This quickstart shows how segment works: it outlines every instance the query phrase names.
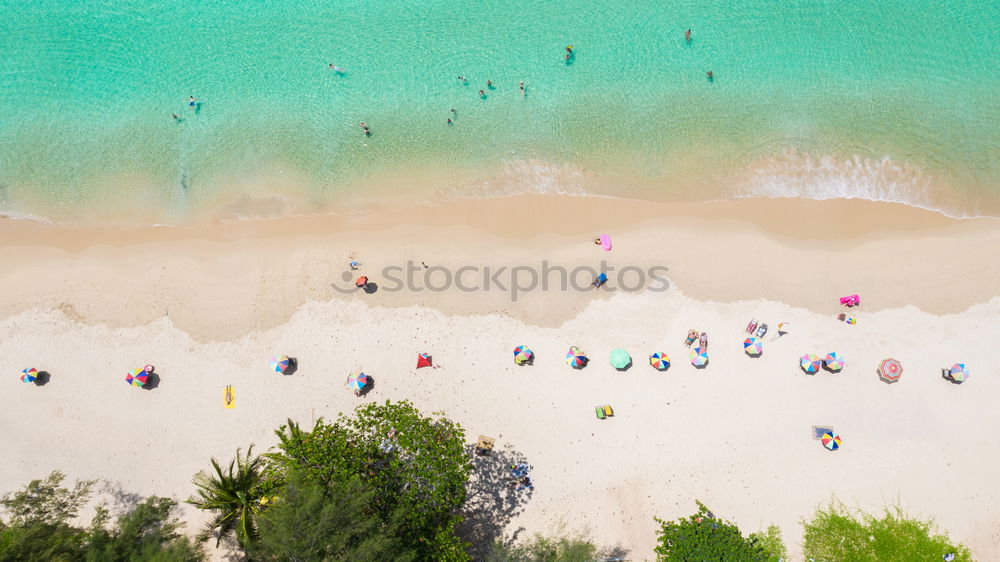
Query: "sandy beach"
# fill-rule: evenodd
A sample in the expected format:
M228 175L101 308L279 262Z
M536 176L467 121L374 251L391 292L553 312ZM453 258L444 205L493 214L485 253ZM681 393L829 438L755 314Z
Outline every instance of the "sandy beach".
M8 376L0 422L7 456L0 489L8 492L57 468L76 478L103 478L124 492L188 498L194 473L254 442L259 451L274 444L273 429L290 417L303 422L348 411L362 401L409 399L425 411L442 411L463 425L470 440L481 434L497 437L498 458L522 458L533 466L534 493L505 497L510 512L497 522L509 536L564 530L586 532L599 546L621 546L632 560L653 559L654 518L689 515L698 499L748 532L778 524L795 559L799 558L800 520L832 498L872 511L897 502L914 515L931 518L983 560L1000 554L1000 490L992 480L996 454L989 445L1000 427L993 402L1000 385L994 358L1000 323L1000 220L957 220L900 205L858 201L758 200L673 204L585 197L521 196L395 208L369 208L348 214L130 230L71 228L0 219L0 345ZM482 289L484 268L540 268L634 268L601 291L531 287L511 299L511 289L464 290L444 278L464 266L477 268L468 283ZM833 352L846 356L844 372L806 375L797 367L800 354ZM692 367L682 341L691 328L709 333L711 362L705 370ZM743 354L744 328L752 317L771 325L760 359ZM127 370L153 362L161 381L147 392L123 384ZM845 439L841 451L829 452L809 436L811 425L832 425ZM361 368L375 378L375 389L358 399L342 386L348 372ZM906 372L893 386L879 381L874 370L885 357L900 359ZM298 370L287 378L268 371L267 360L278 352L298 358ZM839 322L837 297L858 292L857 325ZM973 376L961 386L941 380L941 367L968 363ZM385 271L414 264L414 284L394 291ZM52 375L43 388L20 383L15 374L31 365ZM619 346L631 352L635 365L623 373L608 365L608 353ZM579 372L562 359L571 344L584 349L593 362ZM531 367L515 367L510 350L524 343L538 355ZM667 352L674 364L661 374L647 364L653 351ZM663 266L670 287L662 291L641 273ZM381 286L371 294L349 288L359 273ZM432 353L439 368L415 370L416 353ZM605 253L590 241L602 232L612 235L615 249ZM594 405L613 404L613 419L595 420ZM236 387L236 408L223 409L224 386ZM778 322L788 322L788 334L772 341ZM202 515L187 509L190 527L197 528Z

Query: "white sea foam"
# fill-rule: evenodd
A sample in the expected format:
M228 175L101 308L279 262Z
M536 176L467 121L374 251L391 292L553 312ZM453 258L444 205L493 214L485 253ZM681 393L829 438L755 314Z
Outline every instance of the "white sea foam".
M885 157L877 159L855 156L845 159L828 156L815 157L807 153L790 150L778 155L761 159L737 177L732 196L739 198L763 197L768 198L804 198L817 200L838 199L863 199L873 201L900 203L937 212L953 218L974 218L988 216L980 213L978 209L970 209L957 202L949 206L949 198L934 182L935 178L917 167Z
M559 164L540 160L510 160L505 162L500 172L468 185L445 188L440 192L443 196L451 198L481 198L500 197L525 194L536 194L582 196L588 195L584 186L585 175L582 169L572 164Z

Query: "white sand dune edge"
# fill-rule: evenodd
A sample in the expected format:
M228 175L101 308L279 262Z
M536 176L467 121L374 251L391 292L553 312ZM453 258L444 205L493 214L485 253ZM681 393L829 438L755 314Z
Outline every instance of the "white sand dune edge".
M527 534L558 529L586 531L599 545L622 545L634 560L651 559L655 536L654 516L671 518L692 512L696 498L749 532L777 523L794 553L802 536L799 521L832 497L872 511L896 501L913 514L932 518L984 560L1000 552L996 447L991 446L1000 428L994 405L998 389L995 344L1000 334L1000 297L956 315L933 316L911 307L868 313L859 309L857 326L770 300L724 304L694 301L673 288L666 293L624 294L593 302L559 329L535 327L504 316L448 316L427 308L374 308L357 301L308 302L284 325L231 342L197 343L164 318L145 327L118 329L76 323L57 311L32 310L0 321L0 353L7 371L0 421L4 431L5 469L0 477L0 490L10 491L57 468L74 478L102 478L129 492L188 498L192 474L254 442L261 452L276 441L271 431L289 417L306 423L318 416L332 417L365 401L410 399L424 411L442 411L465 426L470 441L481 433L498 438L498 447L532 463L535 491L506 529ZM848 363L842 374L805 375L796 366L802 353L842 352ZM692 368L682 343L689 327L709 332L711 362L704 371ZM762 357L753 360L742 353L743 329L752 316L771 325ZM124 384L126 370L152 362L162 376L158 388L147 391ZM358 399L342 387L347 373L359 367L374 376L377 385L367 397ZM830 453L808 435L812 424L831 424L844 437L843 449ZM892 356L906 368L899 384L885 385L874 374L880 359ZM281 352L299 358L298 372L286 377L268 371L268 357ZM959 360L971 366L972 378L961 386L943 381L939 369ZM51 381L42 388L18 382L15 372L30 365L51 372ZM570 344L582 347L593 361L583 372L570 369L562 358ZM608 353L619 346L630 351L636 364L624 374L608 365ZM527 344L538 354L534 367L515 367L510 350L517 344ZM647 354L665 350L674 364L661 374L648 365ZM229 383L237 388L236 409L223 409L222 388ZM416 353L430 352L440 368L415 370ZM614 419L595 420L594 405L613 404ZM790 322L788 335L771 342L777 322ZM192 528L204 518L188 509Z

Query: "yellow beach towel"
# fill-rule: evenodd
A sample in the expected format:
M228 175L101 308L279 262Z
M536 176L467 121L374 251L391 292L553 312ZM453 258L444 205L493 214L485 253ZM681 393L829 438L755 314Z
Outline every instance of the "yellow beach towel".
M235 408L235 390L233 386L227 385L224 390L224 407L227 409L231 409Z

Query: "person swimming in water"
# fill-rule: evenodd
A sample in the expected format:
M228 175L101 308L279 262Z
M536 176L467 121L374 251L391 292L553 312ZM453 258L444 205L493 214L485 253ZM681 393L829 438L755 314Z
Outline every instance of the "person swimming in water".
M707 70L707 77L709 81L713 81L714 80L714 76L713 71L709 70L708 72Z
M480 97L486 98L485 97L485 91L481 89L479 92Z
M175 120L178 120L179 118L177 114L172 114L172 118Z
M524 82L520 82L519 86L522 96L524 96L525 92L525 87Z
M450 125L453 125L453 120L450 118L447 119L447 123L450 127Z
M361 124L360 125L363 131L366 136L370 136L371 133L365 122L361 122Z
M493 86L493 84L491 80L487 80L487 82L486 84L488 88L492 88Z
M193 96L189 96L188 105L190 107L195 107L196 105L196 100Z
M342 74L346 71L344 69L331 63L330 62L329 67L329 68L333 70L333 71L338 74Z
M460 75L457 78L458 80L463 82L467 82L466 78L464 76Z
M685 33L685 38L687 43L691 43L691 29L688 29Z

